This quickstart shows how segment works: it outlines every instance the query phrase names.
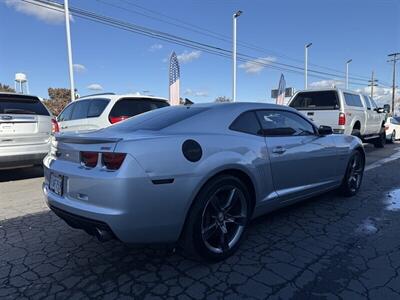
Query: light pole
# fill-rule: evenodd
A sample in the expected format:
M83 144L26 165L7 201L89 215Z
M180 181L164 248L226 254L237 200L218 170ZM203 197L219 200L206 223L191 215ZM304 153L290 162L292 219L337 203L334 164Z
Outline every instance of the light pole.
M348 84L349 78L349 65L352 61L352 59L349 59L346 63L346 71L345 86L347 90L349 87L349 82Z
M308 89L308 49L312 44L313 43L309 43L305 45L305 58L304 75L304 88L307 89Z
M66 31L67 47L68 57L69 73L70 85L71 97L71 101L75 101L75 96L74 77L73 70L72 49L71 43L70 28L70 24L69 7L68 0L64 0L65 20Z
M232 101L235 102L236 100L236 36L237 18L243 13L240 10L233 14L233 45L232 54L233 64L232 91Z

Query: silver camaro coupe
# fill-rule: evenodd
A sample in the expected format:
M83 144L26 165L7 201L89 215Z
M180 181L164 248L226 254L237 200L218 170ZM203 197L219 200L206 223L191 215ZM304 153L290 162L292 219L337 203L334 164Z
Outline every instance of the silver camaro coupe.
M88 133L56 136L48 156L44 159L45 179L43 189L48 206L72 227L82 229L104 241L112 237L128 243L162 243L179 242L190 253L206 260L219 260L228 257L238 248L246 228L251 219L278 208L336 188L345 196L355 195L360 188L365 164L365 153L359 138L346 135L333 135L330 127L318 127L293 109L277 105L257 103L226 103L168 107L148 112L104 129Z

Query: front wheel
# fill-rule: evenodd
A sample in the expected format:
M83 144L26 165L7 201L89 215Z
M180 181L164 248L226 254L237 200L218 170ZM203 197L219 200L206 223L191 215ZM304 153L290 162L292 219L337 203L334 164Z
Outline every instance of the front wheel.
M339 190L343 195L348 197L353 196L357 194L360 188L362 181L364 170L365 164L365 160L363 156L360 151L355 151L350 158L342 184Z
M228 175L223 175L212 180L200 191L189 213L182 239L184 250L193 256L208 260L215 261L223 260L233 254L239 246L250 217L250 195L245 185L238 178Z
M394 129L391 135L391 140L390 138L391 143L395 143L396 139L396 132Z

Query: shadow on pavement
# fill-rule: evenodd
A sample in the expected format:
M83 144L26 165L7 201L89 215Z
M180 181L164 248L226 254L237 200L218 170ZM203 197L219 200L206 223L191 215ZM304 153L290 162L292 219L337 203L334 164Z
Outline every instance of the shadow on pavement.
M0 182L14 181L41 177L43 176L43 167L41 166L35 166L33 167L21 168L5 170L0 170Z

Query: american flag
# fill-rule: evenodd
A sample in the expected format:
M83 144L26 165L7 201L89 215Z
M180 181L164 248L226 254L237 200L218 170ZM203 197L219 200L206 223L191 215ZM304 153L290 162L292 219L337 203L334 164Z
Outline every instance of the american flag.
M170 59L169 74L169 99L170 105L179 105L180 103L180 69L178 59L175 52L174 51L171 55Z
M283 105L284 105L285 98L285 94L286 82L283 74L281 74L281 75L278 88L278 94L276 100L276 104Z

